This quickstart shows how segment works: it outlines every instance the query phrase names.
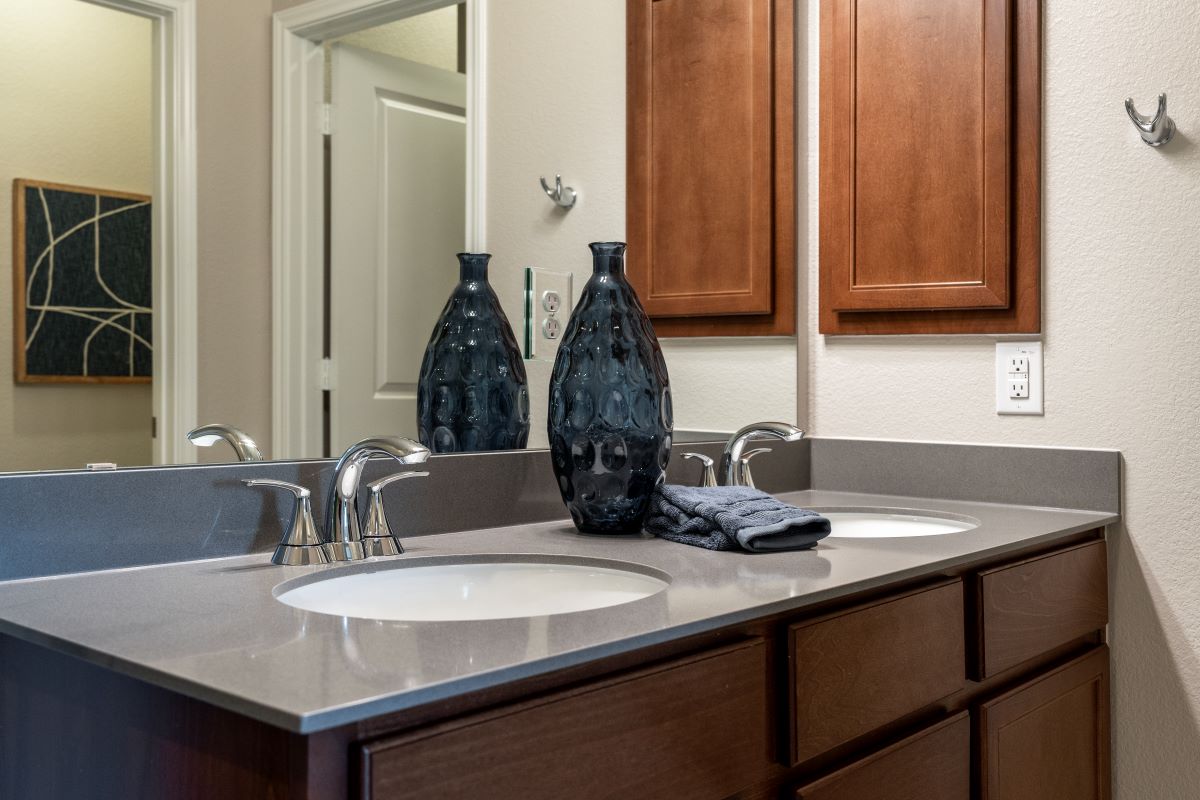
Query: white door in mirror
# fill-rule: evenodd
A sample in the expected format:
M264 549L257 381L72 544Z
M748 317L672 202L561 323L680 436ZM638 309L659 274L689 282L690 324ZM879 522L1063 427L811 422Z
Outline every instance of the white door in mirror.
M331 138L330 258L330 344L336 375L331 387L329 421L332 453L338 453L358 439L384 432L417 438L416 384L427 342L460 273L453 254L466 249L466 77L460 74L338 43L332 46L332 73L335 110Z

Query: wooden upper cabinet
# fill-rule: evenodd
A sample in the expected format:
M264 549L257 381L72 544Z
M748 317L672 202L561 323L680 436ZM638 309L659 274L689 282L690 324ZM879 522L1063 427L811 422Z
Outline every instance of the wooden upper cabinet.
M659 335L742 335L795 333L795 307L793 79L793 0L627 0L628 57L627 204L628 272Z
M1037 332L1040 326L1039 267L1040 8L1037 0L821 0L820 147L820 330L824 333L916 333Z

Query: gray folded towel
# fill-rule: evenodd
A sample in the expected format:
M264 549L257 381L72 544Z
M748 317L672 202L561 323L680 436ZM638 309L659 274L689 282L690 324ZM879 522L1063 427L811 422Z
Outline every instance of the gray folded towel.
M765 552L810 548L830 533L830 522L816 512L799 508L782 502L759 490L741 486L695 487L662 484L652 494L645 530L662 538L711 550Z

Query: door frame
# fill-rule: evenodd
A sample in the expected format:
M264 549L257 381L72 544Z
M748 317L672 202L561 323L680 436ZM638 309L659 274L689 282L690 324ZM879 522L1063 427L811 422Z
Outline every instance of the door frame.
M152 445L153 462L157 465L196 462L196 448L186 440L186 433L197 425L198 365L198 261L196 153L196 21L194 0L81 0L86 2L150 19L153 24L153 107L154 176L152 212L152 337L152 412L157 423Z
M325 128L323 52L319 41L455 4L455 0L312 0L273 15L272 133L273 157L272 215L272 446L275 459L310 458L321 452L323 423L323 386L330 376L323 376L324 236L324 132ZM487 0L467 0L467 170L466 242L472 251L485 248L485 101Z

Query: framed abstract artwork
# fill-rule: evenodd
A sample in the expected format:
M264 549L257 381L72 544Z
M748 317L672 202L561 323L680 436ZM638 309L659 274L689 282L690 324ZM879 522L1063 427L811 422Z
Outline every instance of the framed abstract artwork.
M16 178L13 185L14 363L17 383L150 383L152 364L152 289L151 200L149 196Z

